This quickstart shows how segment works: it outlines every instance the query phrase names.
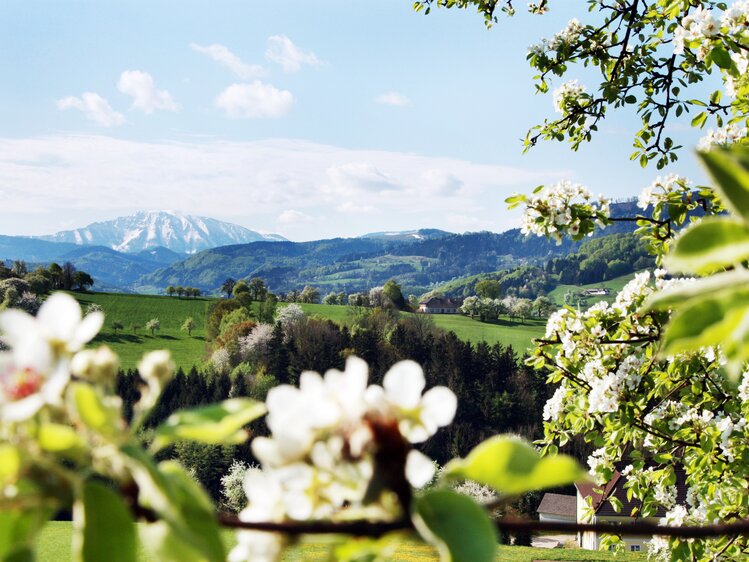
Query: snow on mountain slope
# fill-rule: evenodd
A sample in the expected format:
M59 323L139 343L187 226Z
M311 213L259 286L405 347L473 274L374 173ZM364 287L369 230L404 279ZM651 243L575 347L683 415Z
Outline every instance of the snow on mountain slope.
M186 215L170 211L145 211L124 217L120 217L110 221L97 222L83 228L37 237L48 241L73 243L79 245L97 245L106 246L121 252L136 253L150 248L163 247L178 253L192 254L206 249L233 244L241 244L258 241L282 241L286 239L276 234L262 234L237 225L209 218Z

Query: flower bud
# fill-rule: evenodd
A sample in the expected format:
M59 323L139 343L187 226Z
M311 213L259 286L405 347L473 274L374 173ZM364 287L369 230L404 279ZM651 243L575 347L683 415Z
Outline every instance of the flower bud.
M104 384L112 383L115 379L119 366L119 361L117 355L107 346L102 346L95 350L88 349L78 352L73 358L71 362L71 370L73 374L91 381L95 383Z
M174 374L176 368L174 362L172 361L170 352L165 350L160 350L146 353L138 365L138 369L141 375L149 385L155 384L161 389L170 381Z

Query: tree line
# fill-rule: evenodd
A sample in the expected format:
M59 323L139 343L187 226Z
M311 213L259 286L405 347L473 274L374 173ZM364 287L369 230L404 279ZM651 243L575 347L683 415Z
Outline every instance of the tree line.
M54 290L67 290L84 291L93 286L95 282L92 276L83 270L79 270L69 261L61 265L53 262L47 266L39 266L31 270L25 261L21 260L12 261L9 266L5 261L0 260L0 309L11 308L19 308L35 315L41 304L39 297L45 295Z
M178 409L215 402L231 397L246 396L262 401L270 389L279 384L298 384L300 373L305 370L324 372L330 368L343 369L346 357L355 354L370 363L370 382L381 384L385 372L400 359L412 359L423 365L428 386L447 385L458 395L459 408L455 424L423 444L423 451L442 464L454 456L465 454L483 439L498 432L514 432L529 438L541 437L541 412L549 394L543 379L519 361L513 349L497 344L490 346L483 342L476 345L462 341L455 334L438 330L421 316L398 320L383 331L379 321L373 318L366 328L341 327L330 321L316 318L300 317L285 326L280 321L273 325L264 345L230 369L201 371L194 367L187 372L181 370L166 388L146 425L144 439L148 440L150 430ZM218 502L221 491L220 480L234 460L250 463L256 462L249 448L244 446L226 447L181 443L166 451L165 456L179 459L201 482ZM120 372L117 381L117 391L123 401L123 414L129 419L143 383L135 371ZM268 432L262 421L253 423L250 429L253 434L263 435Z

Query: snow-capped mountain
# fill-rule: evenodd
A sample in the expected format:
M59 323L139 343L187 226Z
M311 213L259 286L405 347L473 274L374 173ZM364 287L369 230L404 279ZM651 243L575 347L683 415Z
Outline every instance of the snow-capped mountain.
M130 216L120 217L113 220L93 223L83 228L59 232L55 234L37 237L48 241L73 243L79 245L96 245L109 247L120 252L135 253L151 248L162 247L174 252L192 254L203 250L226 245L241 244L259 241L284 241L283 236L272 234L262 234L235 224L228 223L205 217L192 216L170 211L142 211Z

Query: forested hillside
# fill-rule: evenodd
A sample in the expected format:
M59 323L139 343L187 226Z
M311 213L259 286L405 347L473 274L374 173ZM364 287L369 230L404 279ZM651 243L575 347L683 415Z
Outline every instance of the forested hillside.
M534 298L548 293L560 284L571 285L589 284L610 280L642 269L654 267L654 259L647 252L643 244L633 233L620 233L587 240L581 244L576 252L564 256L552 257L543 265L527 265L505 270L471 276L449 282L437 287L434 291L448 296L463 297L475 294L475 285L482 280L497 280L500 284L503 293L528 298Z

